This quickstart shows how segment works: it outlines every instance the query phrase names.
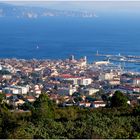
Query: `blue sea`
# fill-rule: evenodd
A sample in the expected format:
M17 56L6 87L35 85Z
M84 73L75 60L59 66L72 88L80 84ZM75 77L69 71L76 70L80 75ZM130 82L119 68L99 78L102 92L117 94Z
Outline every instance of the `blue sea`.
M102 54L112 54L116 55L120 53L123 55L140 55L140 18L134 17L125 16L119 17L111 17L106 17L91 18L63 17L49 17L34 19L28 19L6 18L0 18L0 58L15 58L30 59L34 58L41 59L64 59L68 57L73 54L77 59L83 56L87 56L89 62L93 62L101 58L95 56L97 50ZM131 63L130 68L131 69L140 71L139 66L133 65Z

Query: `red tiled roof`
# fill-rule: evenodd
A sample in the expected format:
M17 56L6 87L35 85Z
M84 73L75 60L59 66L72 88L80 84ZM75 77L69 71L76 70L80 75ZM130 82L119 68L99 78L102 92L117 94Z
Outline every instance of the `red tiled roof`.
M36 98L32 96L28 96L25 98L30 99L34 99Z
M69 74L63 74L58 77L65 78L79 78L81 77L71 75Z
M89 102L85 102L85 104L92 104Z
M121 81L119 80L110 80L116 82Z
M5 93L6 97L12 96L12 94L8 93L10 94L6 94Z
M135 78L132 80L140 80L140 78Z
M97 102L95 101L92 103L97 104L105 104L105 102L101 101L103 102Z
M120 86L121 89L125 89L129 90L140 89L137 87L125 86Z
M35 89L35 91L42 91L39 89Z

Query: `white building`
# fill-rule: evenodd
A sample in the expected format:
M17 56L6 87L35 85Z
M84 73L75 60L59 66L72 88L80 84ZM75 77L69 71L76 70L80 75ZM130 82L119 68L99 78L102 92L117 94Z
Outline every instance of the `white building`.
M2 66L0 64L0 70L2 70Z
M68 74L64 74L59 76L59 80L69 82L71 82L71 84L76 85L88 85L92 83L92 79L90 78L82 78L84 77L73 76Z
M120 85L120 80L110 80L109 83L111 85Z
M111 62L107 61L98 61L93 63L96 65L107 65Z
M136 86L140 86L140 78L134 78L133 81L133 85Z
M21 99L16 100L18 101L12 102L14 101L9 101L9 104L12 105L16 106L21 105L22 105L26 102Z
M35 97L31 96L27 96L26 99L30 102L34 102L36 100Z
M86 89L82 89L81 92L85 95L93 95L98 92L99 92L99 89L92 88L88 88Z
M94 109L95 108L104 107L106 106L106 103L102 101L94 101L93 104Z
M34 89L34 93L38 95L42 94L41 93L41 90L40 89L36 89L35 91Z
M61 95L70 95L70 96L75 92L77 91L76 87L74 87L71 85L68 87L63 87L58 89L57 93Z
M62 74L64 75L60 75L59 78L62 82L63 81L71 82L71 84L77 85L78 84L78 80L82 79L81 78L81 77L74 76L67 74Z
M1 77L8 80L12 78L12 75L4 75Z
M89 85L91 84L93 80L90 78L82 78L80 79L78 84L81 85L86 85L84 86Z
M104 72L100 74L99 79L102 81L109 80L107 81L114 80L120 80L120 72L114 72L110 71L112 72L105 72L107 73Z
M99 79L102 81L108 80L112 80L114 76L114 74L112 73L101 73Z
M12 87L7 87L3 89L3 92L6 93L19 94L27 94L29 91L29 86L24 87L22 86L10 86Z

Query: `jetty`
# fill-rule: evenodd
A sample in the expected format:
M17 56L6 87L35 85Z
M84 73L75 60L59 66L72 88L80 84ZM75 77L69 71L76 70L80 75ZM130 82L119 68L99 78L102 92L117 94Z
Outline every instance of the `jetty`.
M107 61L108 60L120 62L124 62L135 63L140 63L140 56L130 55L122 55L119 53L118 55L106 54L99 54L98 50L97 53L94 55L101 57L105 57Z

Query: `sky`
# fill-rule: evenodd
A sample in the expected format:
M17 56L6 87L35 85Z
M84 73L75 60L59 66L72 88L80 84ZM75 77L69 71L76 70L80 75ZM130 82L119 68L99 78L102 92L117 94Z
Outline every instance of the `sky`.
M129 1L131 0L86 0L88 1L84 0L75 0L77 1L71 0L60 0L62 1L58 0L53 1L51 0L44 0L42 1L36 0L30 1L32 0L23 0L25 1L17 0L16 1L10 0L8 1L4 0L0 0L0 2L2 2L18 5L28 5L45 6L53 6L66 5L80 7L92 8L94 4L94 8L96 5L97 9L99 7L103 8L101 7L124 7L122 8L129 7L127 8L131 7L135 8L140 7L140 0L135 0L133 1L134 0Z
M90 1L80 0L75 1L73 0L70 1L66 0L60 0L62 1L57 0L53 1L49 0L45 0L41 1L37 0L32 1L27 0L21 1L22 0L10 1L2 1L0 0L2 2L8 3L16 5L36 6L41 6L54 9L67 10L90 10L94 11L98 13L102 12L103 14L104 10L106 12L125 13L132 14L140 14L140 0L131 1L125 0L106 0L88 0Z

